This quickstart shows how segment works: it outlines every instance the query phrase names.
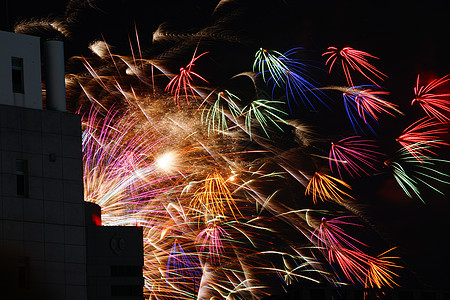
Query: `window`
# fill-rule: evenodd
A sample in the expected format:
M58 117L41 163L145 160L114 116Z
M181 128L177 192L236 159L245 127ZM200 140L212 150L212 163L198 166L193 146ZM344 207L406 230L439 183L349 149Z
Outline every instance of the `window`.
M30 288L30 262L28 257L19 257L18 266L18 285L20 289L25 290L29 290Z
M12 57L11 59L12 71L12 76L13 92L16 93L24 93L24 75L23 62L23 58L16 57Z
M16 159L16 175L17 195L20 196L27 197L28 195L28 165L26 160L18 159Z
M121 297L134 296L141 297L143 293L143 288L142 286L134 285L114 285L112 286L111 287L111 296L116 297Z
M111 276L116 277L142 277L142 266L134 265L114 265L112 266L111 267Z

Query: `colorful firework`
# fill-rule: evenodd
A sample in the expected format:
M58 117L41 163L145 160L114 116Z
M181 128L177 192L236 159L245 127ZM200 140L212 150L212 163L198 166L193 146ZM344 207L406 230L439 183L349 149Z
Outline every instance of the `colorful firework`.
M319 226L317 228L312 234L311 239L316 244L323 249L343 248L347 247L352 249L356 251L360 251L356 245L355 247L355 243L357 244L366 246L365 244L357 240L346 233L341 226L357 226L362 227L362 225L348 221L346 220L352 218L356 218L353 216L342 216L327 220L324 216L322 219Z
M202 254L207 248L207 254L206 252L207 257L211 260L211 263L215 263L216 261L220 261L220 258L224 249L224 239L231 239L230 235L221 227L217 225L215 221L211 221L213 222L208 223L207 227L198 234L196 238L196 242L201 244L200 251Z
M179 290L192 290L193 294L198 290L199 285L199 281L201 277L202 272L200 263L196 254L194 253L186 252L182 247L181 243L175 241L171 249L167 263L166 271L165 273L167 280Z
M382 81L387 76L384 74L371 64L370 64L368 59L378 59L378 58L366 52L354 49L350 47L345 47L341 49L334 47L328 47L327 52L323 53L322 56L329 56L326 61L326 65L330 64L329 69L330 74L333 67L336 62L340 63L344 72L349 88L354 86L350 70L356 71L363 75L366 78L376 85L378 85L365 71L369 73Z
M415 195L424 203L425 202L421 195L419 184L421 184L433 190L441 195L445 194L436 187L436 183L446 184L450 184L447 178L450 178L450 176L441 171L435 169L436 164L450 163L450 161L445 160L432 157L421 156L420 162L417 158L410 153L422 153L426 152L430 153L430 146L425 143L416 143L405 147L398 150L395 156L397 158L385 161L385 165L391 167L395 179L407 196L411 198Z
M350 88L333 86L324 88L323 89L337 90L343 93L344 105L347 114L356 133L360 132L364 133L364 129L360 124L359 118L374 134L375 132L371 124L373 122L378 122L380 113L385 113L392 116L395 116L394 112L400 114L404 114L396 107L398 106L385 100L381 97L388 95L389 93L372 86L362 86L348 87Z
M390 257L385 255L396 248L392 248L379 255L374 259L368 261L369 267L365 287L376 288L381 289L385 287L394 288L397 286L399 286L395 279L399 277L399 275L391 270L397 268L403 268L399 265L393 261L401 259L398 257Z
M331 201L342 202L348 199L354 199L351 195L346 192L342 188L351 189L350 185L341 180L328 175L316 172L310 180L307 186L305 191L305 195L312 195L313 203L317 203L319 199L324 202L328 200Z
M411 105L414 105L414 103L418 103L426 113L429 117L433 117L437 119L442 122L450 122L449 112L450 114L450 93L445 92L443 93L435 92L438 90L445 84L450 81L449 74L443 77L432 81L426 85L420 85L420 73L417 77L416 85L414 89L415 98L412 100Z
M202 185L195 193L190 203L192 209L200 214L213 219L218 218L224 218L229 212L235 219L237 214L241 214L236 204L236 202L227 186L226 180L221 176L219 172L215 171L214 173L207 176ZM205 220L206 222L210 220Z
M314 104L314 99L322 103L325 96L321 90L317 89L316 84L309 74L307 65L291 57L298 52L299 48L293 48L282 54L273 50L269 51L261 48L256 54L253 66L254 71L259 71L262 75L264 82L273 82L272 98L277 87L284 88L287 103L292 114L292 103L298 103L298 97L302 101L304 105L316 111ZM270 73L267 80L265 73Z
M447 123L442 123L436 119L434 119L425 117L408 126L396 140L406 149L418 160L422 162L422 157L426 158L426 154L436 155L436 153L431 150L432 147L447 146L450 145L443 140L443 135L448 134ZM419 145L427 145L427 147L422 147Z
M269 50L261 48L255 53L255 59L253 65L253 71L262 74L263 80L266 81L266 75L267 71L270 75L270 78L274 81L276 85L282 86L283 83L285 83L286 71L289 70L285 64L284 60L289 59L281 53L275 50Z
M237 122L237 118L241 115L241 110L237 103L241 102L237 96L226 90L217 93L217 100L211 105L205 106L202 112L202 123L206 125L208 129L208 134L214 132L225 133L228 129L228 123L231 122L234 124Z
M176 75L170 80L165 89L166 92L170 91L171 94L174 94L174 99L179 109L180 107L180 92L184 91L185 98L188 105L189 105L189 100L188 95L191 94L196 99L196 94L193 87L192 82L194 77L199 79L207 83L209 82L198 74L191 70L195 66L194 62L202 56L209 52L205 52L195 57L195 51L193 57L186 67L180 67L180 73Z
M275 78L269 78L269 81L273 80L276 84L275 86L283 86L284 84L286 98L290 111L292 111L291 102L298 103L297 99L299 98L307 108L317 111L313 103L317 101L325 105L323 101L326 96L321 90L317 88L317 84L311 76L308 70L310 66L290 57L297 53L300 48L294 48L284 53L280 58L286 68L284 74L284 79L282 83L278 83Z
M263 99L259 99L253 101L242 110L242 115L245 116L245 128L250 138L252 138L252 135L254 124L258 124L260 129L262 130L267 137L269 137L268 128L271 125L275 126L278 130L283 131L279 124L286 124L283 118L288 114L277 107L284 103L280 101L269 100Z
M336 170L341 179L342 177L341 171L344 170L352 176L370 175L367 169L374 171L378 170L377 165L382 154L378 151L376 151L377 147L374 140L365 139L358 136L353 136L351 137L345 138L335 143L331 142L331 147L329 155L329 166L332 171Z
M253 64L254 70L260 72L265 83L258 82L253 73L249 87L233 86L236 76L219 87L213 86L193 71L195 61L208 52L193 57L182 73L172 79L162 95L150 89L158 82L159 76L148 78L136 74L150 74L143 69L166 63L163 59L138 60L121 57L113 66L123 74L120 78L103 74L90 65L88 79L77 78L89 103L82 110L97 109L97 114L86 114L84 132L86 198L101 205L109 224L131 225L139 222L144 228L145 296L157 299L187 299L206 298L229 299L258 299L276 292L297 281L328 282L334 285L348 283L371 288L397 287L395 257L371 256L371 248L359 238L372 230L358 214L350 185L341 179L348 173L354 181L377 170L377 164L382 155L373 139L352 135L332 144L329 159L325 160L329 145L312 131L305 132L302 126L293 126L306 121L284 120L289 115L282 109L298 96L310 108L314 108L314 102L326 88L344 93L344 104L354 129L380 121L380 115L400 113L396 105L383 99L387 92L371 86L317 88L309 76L308 66L293 58L295 48L285 53L260 49ZM428 156L423 166L407 175L427 179L422 173L439 176ZM184 94L187 99L202 97L201 101L182 107L179 100ZM427 140L433 147L434 126L421 129L429 134ZM192 80L199 80L206 84L200 94L194 87ZM303 190L321 210L311 209L312 203L297 191ZM111 97L124 106L118 107L106 105ZM338 215L347 215L350 210L355 215L354 222ZM325 174L328 166L340 179ZM329 220L319 218L324 214L333 215ZM426 184L414 178L414 185ZM272 88L272 99L260 95L270 95ZM403 168L405 160L399 160ZM127 73L122 68L133 70Z

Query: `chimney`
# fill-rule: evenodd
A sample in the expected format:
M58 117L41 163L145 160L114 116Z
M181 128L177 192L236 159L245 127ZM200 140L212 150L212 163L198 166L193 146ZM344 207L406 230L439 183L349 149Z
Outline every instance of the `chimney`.
M101 207L97 204L90 202L84 202L85 216L85 225L88 226L101 226Z
M47 109L65 112L66 110L65 83L65 72L64 49L63 41L56 39L47 39L42 43L42 48L44 63L44 68L46 91L46 105Z

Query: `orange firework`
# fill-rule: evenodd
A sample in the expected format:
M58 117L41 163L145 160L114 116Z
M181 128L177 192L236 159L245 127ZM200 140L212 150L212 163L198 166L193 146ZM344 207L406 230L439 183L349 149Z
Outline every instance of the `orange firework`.
M381 288L387 286L394 289L394 286L400 286L395 282L394 277L399 277L399 275L392 271L391 268L401 268L403 267L396 264L391 260L395 259L399 259L399 257L386 257L385 254L395 249L396 248L391 248L378 256L375 260L368 260L369 267L365 285L372 288Z
M227 186L227 182L217 170L213 174L209 174L203 183L203 186L196 190L193 198L190 203L190 207L199 213L203 213L206 215L214 218L219 217L225 217L227 205L235 220L236 218L235 210L236 212L241 215L240 211L236 205L236 201L233 197L231 192Z
M342 180L336 178L328 175L316 172L310 180L306 188L305 195L312 195L313 202L316 203L320 200L324 202L327 200L342 202L347 197L351 199L355 199L343 190L340 186L350 189L352 187Z

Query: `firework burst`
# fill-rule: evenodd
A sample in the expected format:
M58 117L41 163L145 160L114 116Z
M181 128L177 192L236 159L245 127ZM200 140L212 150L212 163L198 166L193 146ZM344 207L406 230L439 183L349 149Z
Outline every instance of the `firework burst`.
M384 75L370 66L367 53L346 50L346 58L329 58L330 68L346 59L344 70L351 87L318 87L309 75L310 66L302 63L294 57L299 47L283 53L261 48L247 66L260 74L245 72L225 79L216 86L194 71L195 63L208 53L215 59L213 49L196 56L196 51L184 44L177 49L193 55L189 63L160 91L154 86L163 85L167 80L165 71L175 67L161 55L148 59L110 55L111 70L117 70L118 75L114 76L96 68L95 62L84 62L88 75L72 77L81 91L77 99L83 116L83 135L85 199L101 205L106 225L141 225L144 233L144 262L145 296L154 299L257 299L284 290L287 285L306 280L314 283L327 282L333 285L352 284L362 287L381 288L397 286L396 257L372 256L370 244L359 240L367 232L373 232L358 215L357 198L343 179L348 174L353 182L378 170L378 161L383 155L375 140L340 132L334 136L350 136L328 145L332 137L320 138L311 126L290 125L307 123L303 120L288 120L287 105L293 113L291 102L303 101L308 110L304 114L312 113L320 121L320 113L314 108L317 100L321 101L324 90L334 90L343 94L344 107L355 131L360 131L381 121L381 114L394 115L401 112L396 105L385 100L387 92L376 86L353 86L350 72L357 71L372 81ZM424 155L421 164L406 149L399 159L387 162L399 183L409 195L418 195L418 185L445 179L444 174L434 169L439 161ZM406 130L399 139L405 143L403 148L429 154L432 147L442 146L435 137L443 133L438 125L430 121L421 121ZM203 84L201 91L194 85L196 81ZM152 74L155 66L163 74ZM247 76L244 81L236 77L243 74ZM327 174L328 167L337 176ZM184 96L188 105L181 105ZM354 215L350 221L349 210ZM333 218L321 218L324 214Z
M390 93L373 86L366 86L342 87L332 86L321 89L328 90L336 90L342 92L344 103L344 107L352 125L355 133L364 133L364 128L360 125L361 120L369 128L371 132L376 133L372 127L371 123L377 123L379 119L379 115L383 113L394 116L396 115L393 113L404 114L397 108L398 106L383 99L383 97Z
M436 187L436 183L446 184L450 184L448 180L450 176L435 168L437 164L445 164L450 163L450 161L432 157L421 156L419 161L411 153L415 154L420 153L431 152L430 147L427 143L415 143L398 150L395 156L396 158L385 161L385 165L391 167L394 178L406 194L407 196L411 198L415 195L424 203L425 203L424 199L422 198L419 186L421 184L433 190L438 193L443 195L444 193Z
M361 174L370 175L367 170L377 171L377 165L379 162L379 158L383 155L378 151L376 151L377 147L374 140L365 139L358 136L354 136L352 137L345 138L335 143L332 141L329 156L329 166L332 171L336 170L340 177L342 178L342 169L352 176L361 176Z
M436 153L431 150L432 147L449 146L442 138L448 132L447 123L442 123L435 119L424 117L407 127L396 140L413 156L418 160L421 161L422 157L426 157L426 154L436 155ZM419 145L427 145L427 147L422 147Z
M196 99L196 94L194 88L192 84L194 77L199 79L207 83L209 82L191 69L195 66L194 62L204 55L209 52L205 52L195 57L195 51L193 57L186 67L180 67L180 73L176 75L170 80L165 89L165 91L170 91L170 93L174 94L174 99L179 109L180 107L180 92L184 90L185 100L189 106L189 99L188 95L191 94Z
M420 74L417 77L416 85L414 89L415 98L412 100L411 105L414 105L414 103L418 103L427 114L428 116L433 117L437 119L442 122L449 122L450 120L449 116L450 110L450 93L445 92L443 93L435 92L447 83L450 82L450 78L449 75L443 77L432 81L426 85L420 85Z
M351 189L350 185L341 180L328 175L316 172L310 180L306 188L305 195L312 195L313 202L316 203L320 200L323 201L329 200L330 201L342 202L346 199L354 199L351 195L344 191L342 188Z
M341 64L343 70L348 84L351 88L354 86L350 70L356 71L363 75L366 78L376 85L377 85L373 78L369 77L369 75L364 72L368 72L379 80L383 80L387 76L384 74L371 64L370 64L368 59L378 59L378 58L366 52L354 49L350 47L345 47L341 49L334 47L328 47L327 51L321 55L325 56L329 56L324 64L329 65L329 73L335 64Z

